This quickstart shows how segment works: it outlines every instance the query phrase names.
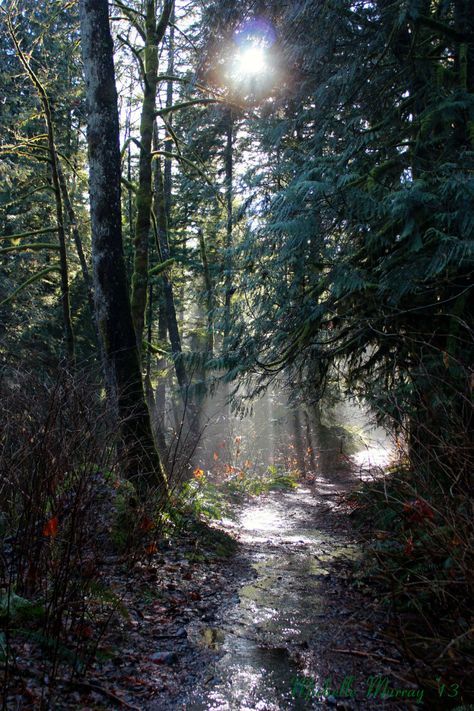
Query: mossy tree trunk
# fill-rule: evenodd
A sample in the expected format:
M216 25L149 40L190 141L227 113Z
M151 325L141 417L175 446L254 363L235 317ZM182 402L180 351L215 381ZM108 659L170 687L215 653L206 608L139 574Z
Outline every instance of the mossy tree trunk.
M124 465L127 476L134 482L142 496L150 485L158 485L164 496L167 492L166 477L155 446L143 386L139 355L131 313L123 250L121 214L121 169L117 99L113 59L113 47L109 24L107 0L80 0L81 39L88 108L88 132L94 293L97 322L104 346L106 375L112 405L120 420Z
M151 225L151 219L153 188L152 181L152 145L156 111L156 98L158 83L158 49L168 25L173 6L173 0L165 0L160 22L156 23L156 0L147 0L144 33L145 41L143 71L144 92L141 116L140 133L139 178L136 199L136 221L134 245L135 249L134 266L132 281L132 316L139 350L141 351L145 319L148 283L149 257L149 236Z

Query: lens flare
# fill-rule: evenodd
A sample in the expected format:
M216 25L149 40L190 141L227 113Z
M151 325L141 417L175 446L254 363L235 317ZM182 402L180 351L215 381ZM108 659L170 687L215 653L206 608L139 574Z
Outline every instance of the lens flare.
M276 37L275 31L272 25L267 21L262 18L256 18L252 20L248 20L240 25L235 32L234 37L234 41L238 46L243 47L250 45L258 44L262 46L270 47L274 44Z
M267 21L261 18L255 18L246 21L237 27L233 36L233 40L227 47L227 58L223 63L223 77L232 92L248 101L261 101L271 90L277 75L276 60L276 54L273 46L276 40L276 35L272 25Z
M239 77L254 77L266 71L267 67L263 48L259 46L251 46L242 50L237 56L235 66L235 74Z

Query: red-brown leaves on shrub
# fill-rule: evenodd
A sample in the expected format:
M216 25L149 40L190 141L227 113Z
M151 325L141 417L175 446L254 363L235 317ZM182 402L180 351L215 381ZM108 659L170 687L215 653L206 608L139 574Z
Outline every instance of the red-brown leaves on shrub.
M155 527L155 523L148 516L144 515L140 523L140 529L143 531L149 531Z
M432 508L424 501L420 499L414 500L404 504L403 510L407 517L410 523L421 523L425 519L432 520L434 515Z
M405 557L406 556L411 556L413 552L414 548L413 538L411 535L407 540L404 550Z
M48 520L48 521L43 528L43 536L54 538L56 536L58 529L58 518L59 517L55 516Z

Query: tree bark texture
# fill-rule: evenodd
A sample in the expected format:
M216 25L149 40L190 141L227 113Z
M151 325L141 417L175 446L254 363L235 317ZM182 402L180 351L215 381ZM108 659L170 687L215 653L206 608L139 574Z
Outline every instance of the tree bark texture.
M141 117L140 132L139 180L136 198L136 223L134 245L135 249L134 266L132 281L132 314L138 346L141 351L145 319L148 283L149 255L149 236L151 224L152 198L153 191L152 180L152 145L156 111L156 96L158 84L158 48L168 24L173 5L172 0L166 0L159 24L156 23L156 0L146 0L144 64L144 92Z
M121 211L121 172L118 111L113 58L113 47L109 24L107 0L80 0L81 39L88 107L89 180L90 192L94 294L97 322L104 346L107 382L115 409L120 420L125 472L142 494L151 485L159 485L163 494L167 491L166 477L154 444L149 413L145 400L139 355L131 313L122 242Z

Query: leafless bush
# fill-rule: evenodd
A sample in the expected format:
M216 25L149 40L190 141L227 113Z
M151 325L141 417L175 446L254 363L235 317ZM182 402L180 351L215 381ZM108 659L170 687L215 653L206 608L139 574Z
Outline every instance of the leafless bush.
M110 491L117 476L117 466L114 442L107 425L106 412L94 386L83 376L74 378L65 371L59 371L56 380L44 382L33 373L9 373L0 386L2 396L0 474L0 638L3 642L0 658L4 667L4 704L16 672L23 673L15 651L21 639L35 640L42 648L50 682L54 679L61 664L66 662L73 673L79 673L87 666L96 645L98 631L110 613L111 596L102 589L100 578L100 563L108 542L111 523Z

